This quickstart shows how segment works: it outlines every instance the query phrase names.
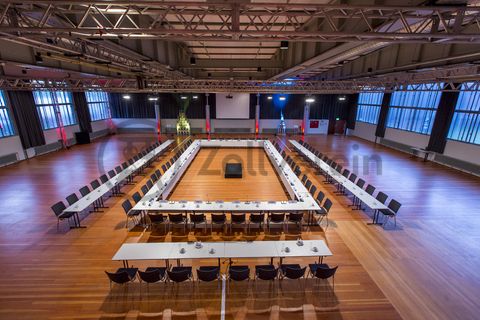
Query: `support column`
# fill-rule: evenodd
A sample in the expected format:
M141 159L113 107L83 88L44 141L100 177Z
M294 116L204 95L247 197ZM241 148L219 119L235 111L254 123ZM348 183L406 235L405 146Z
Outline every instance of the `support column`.
M310 114L310 104L306 102L305 101L304 110L304 114L302 122L301 134L304 135L306 130L305 129L309 122Z
M206 132L209 136L211 132L210 116L210 112L209 97L209 93L207 93L205 94L206 98L205 110L206 124Z
M260 93L257 93L257 102L255 108L255 134L258 134L259 132L259 125L260 107Z
M156 100L154 106L156 122L156 126L157 138L160 143L161 140L161 121L160 106L158 100Z
M391 97L392 93L384 93L384 96L383 96L381 108L375 134L375 143L377 139L377 137L383 138L385 136L386 126Z
M67 148L68 144L67 140L66 133L61 115L60 109L59 109L57 97L55 92L51 92L52 100L54 104L55 114L58 123L57 134L62 143L62 148Z

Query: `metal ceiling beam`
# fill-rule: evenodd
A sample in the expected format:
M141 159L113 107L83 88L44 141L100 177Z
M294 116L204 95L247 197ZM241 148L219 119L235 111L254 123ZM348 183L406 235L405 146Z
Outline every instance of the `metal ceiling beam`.
M53 34L64 37L160 39L182 41L277 41L281 40L335 42L358 41L405 42L480 43L480 7L452 6L390 6L297 4L188 2L126 1L64 1L28 0L23 2L13 1L2 1L0 5L0 32L17 34L28 37L38 35ZM330 29L305 31L302 26L313 19L326 22ZM355 31L339 27L329 21L354 21L358 24ZM136 22L139 16L147 16L148 26L144 26ZM375 25L383 25L378 30ZM398 32L400 24L402 32Z

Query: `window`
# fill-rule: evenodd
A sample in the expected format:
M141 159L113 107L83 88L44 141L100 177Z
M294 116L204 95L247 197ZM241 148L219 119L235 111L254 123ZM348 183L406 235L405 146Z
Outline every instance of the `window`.
M430 134L433 124L441 95L441 90L444 84L422 84L418 85L409 85L403 88L407 91L396 91L392 93L389 112L387 120L387 127L416 132L424 134Z
M383 98L383 92L364 92L359 94L357 113L356 121L363 122L374 124L377 124L378 122L379 115Z
M76 119L72 101L71 93L64 91L34 91L33 94L35 103L39 114L43 129L45 130L59 127L60 125L57 120L56 113L56 107L58 110L63 126L67 126L76 124Z
M85 93L86 99L88 104L91 121L95 121L110 118L110 109L108 95L106 92L98 91L90 91Z
M456 105L454 114L448 135L449 139L471 143L480 144L480 91L477 84L476 86L472 83L464 83L462 85Z
M6 103L6 100L3 91L0 91L0 137L14 136L14 131L13 127Z

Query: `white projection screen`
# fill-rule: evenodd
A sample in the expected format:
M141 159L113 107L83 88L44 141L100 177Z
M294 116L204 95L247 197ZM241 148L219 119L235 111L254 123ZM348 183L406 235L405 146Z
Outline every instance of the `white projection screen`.
M227 98L228 94L224 94L216 93L216 119L249 119L249 112L250 94L246 93L233 93L229 95L233 98Z

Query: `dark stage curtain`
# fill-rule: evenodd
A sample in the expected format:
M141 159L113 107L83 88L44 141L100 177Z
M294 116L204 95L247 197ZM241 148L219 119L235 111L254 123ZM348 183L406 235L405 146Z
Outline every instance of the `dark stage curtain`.
M386 127L386 123L388 115L389 107L392 93L385 93L383 97L382 102L381 108L377 125L376 130L375 136L383 138L385 135Z
M84 92L73 92L73 100L78 120L80 129L80 131L85 132L83 131L92 132L91 119L90 115L87 101Z
M46 144L40 120L33 97L32 92L28 91L8 91L8 96L11 104L19 135L24 149L25 149Z
M436 114L430 137L428 147L427 145L427 150L433 151L439 153L443 153L447 142L447 137L453 117L455 110L456 104L459 96L459 92L442 92L442 94Z
M359 95L358 94L354 94L348 97L348 109L347 122L346 127L349 129L354 130L355 128L357 112L358 104L358 99Z

